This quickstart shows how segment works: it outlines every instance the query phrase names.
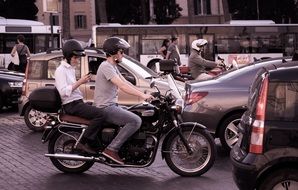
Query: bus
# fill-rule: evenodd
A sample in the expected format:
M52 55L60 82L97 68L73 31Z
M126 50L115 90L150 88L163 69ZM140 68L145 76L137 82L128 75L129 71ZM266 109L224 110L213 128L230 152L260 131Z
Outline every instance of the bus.
M245 64L251 62L255 59L267 58L272 57L289 56L293 55L294 51L298 49L298 24L280 24L252 21L250 22L232 22L228 24L198 24L164 25L119 25L121 24L94 25L92 29L92 40L96 47L101 48L104 40L108 37L113 36L117 36L123 38L129 42L132 47L125 53L137 59L143 64L150 68L154 68L156 62L163 58L158 54L158 50L161 46L163 39L175 36L179 38L179 48L182 64L187 65L187 60L190 53L191 45L192 41L201 38L208 40L208 45L204 52L204 58L211 60L218 60L218 56L224 59L227 64L231 64L234 59L240 64Z
M6 19L0 16L0 68L7 68L7 67L11 60L11 56L10 54L12 49L16 43L17 35L22 34L25 38L25 43L29 48L31 53L33 54L45 51L50 48L57 48L61 47L61 26L53 26L52 28L53 32L51 32L51 25L45 25L41 22L29 20L13 19ZM51 36L53 37L53 41L51 41Z

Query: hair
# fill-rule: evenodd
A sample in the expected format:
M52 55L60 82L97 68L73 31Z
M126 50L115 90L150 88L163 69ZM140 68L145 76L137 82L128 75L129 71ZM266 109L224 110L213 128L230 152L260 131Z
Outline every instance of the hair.
M22 35L18 35L17 38L17 40L20 40L18 41L23 43L25 41L25 37Z
M166 44L171 41L168 39L164 39L162 43L162 46L167 46L165 47L169 46Z
M178 39L177 37L173 36L172 35L171 41L173 42Z

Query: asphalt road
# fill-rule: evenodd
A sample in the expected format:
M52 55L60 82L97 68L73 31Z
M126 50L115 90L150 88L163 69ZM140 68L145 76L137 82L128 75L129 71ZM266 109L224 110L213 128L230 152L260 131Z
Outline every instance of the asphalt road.
M78 174L72 175L62 173L54 167L49 159L43 156L47 151L47 143L42 145L41 138L41 133L32 132L26 126L22 117L12 110L5 110L0 112L0 190L50 190L54 189L77 190L81 190L85 189L92 190L141 190L178 190L182 189L189 190L236 190L237 188L233 181L231 171L231 164L228 153L223 152L219 144L217 147L217 158L214 166L206 173L199 177L188 178L179 176L170 170L167 166L164 160L162 160L159 154L154 164L146 168L139 169L125 168L113 168L100 164L96 164L89 170L83 174Z

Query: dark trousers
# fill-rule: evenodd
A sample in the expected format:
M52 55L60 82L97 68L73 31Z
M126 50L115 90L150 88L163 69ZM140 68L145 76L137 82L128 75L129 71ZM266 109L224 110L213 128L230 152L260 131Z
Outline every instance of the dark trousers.
M101 128L104 120L105 119L105 115L102 109L96 107L85 103L84 104L83 100L77 100L64 105L63 106L64 110L67 114L77 116L90 120L90 124L86 130L82 140L81 142L83 143L87 142L91 143L97 140L97 135Z

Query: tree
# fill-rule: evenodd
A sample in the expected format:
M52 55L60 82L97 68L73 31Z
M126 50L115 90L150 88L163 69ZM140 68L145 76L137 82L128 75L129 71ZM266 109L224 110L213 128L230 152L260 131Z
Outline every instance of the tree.
M298 21L298 1L296 0L285 0L281 1L279 0L255 0L251 1L245 0L228 0L229 5L229 9L232 16L232 19L238 19L243 20L256 19L265 20L272 20L276 22L277 23L297 23ZM258 16L257 6L259 9L259 14Z
M180 11L182 11L182 9L178 4L177 5L175 0L164 1L162 0L154 0L154 11L156 16L155 20L157 24L170 24L176 19L180 17L181 15Z
M154 4L154 13L156 16L155 18L150 18L150 9L149 11L150 1L148 0L126 0L124 4L122 0L110 0L106 2L107 12L108 18L108 22L112 23L129 24L148 24L151 19L153 19L158 24L169 24L173 22L173 21L181 16L180 12L182 9L177 3L176 5L176 0L153 0Z
M62 2L62 6L63 22L63 33L62 31L63 36L61 37L66 40L71 38L70 31L70 4L69 0L63 0Z
M1 0L0 3L0 16L2 16L6 18L17 19L21 19L36 20L36 14L38 13L38 9L35 4L35 0L25 0L27 1L21 0Z

